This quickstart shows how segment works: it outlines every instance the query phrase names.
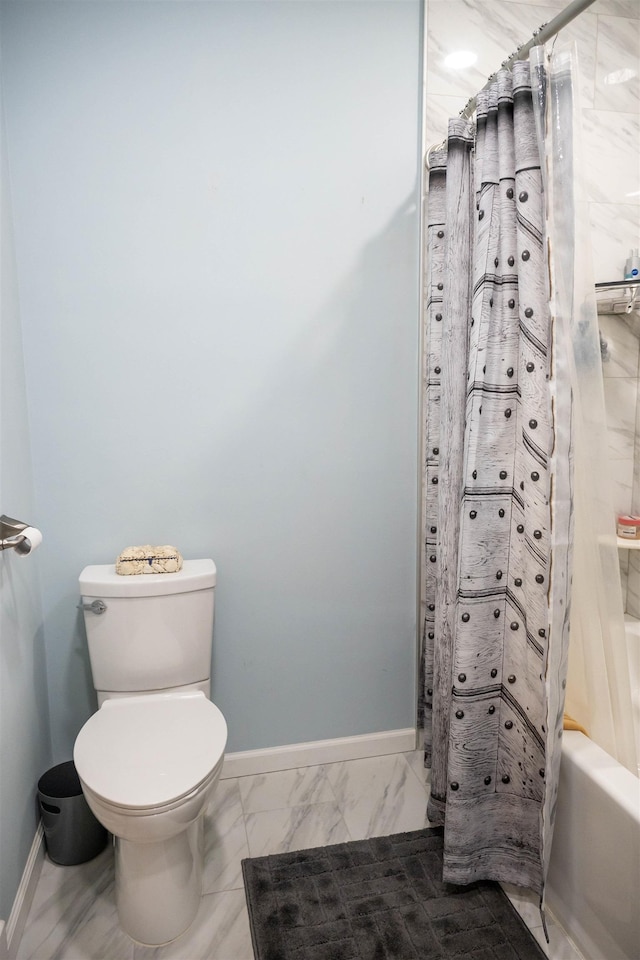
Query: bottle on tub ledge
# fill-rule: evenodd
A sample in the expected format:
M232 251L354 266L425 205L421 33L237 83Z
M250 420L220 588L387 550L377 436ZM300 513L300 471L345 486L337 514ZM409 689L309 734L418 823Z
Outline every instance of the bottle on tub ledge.
M640 252L638 248L630 250L630 254L625 264L624 271L624 280L634 280L640 278Z
M621 539L640 540L640 516L630 515L619 515L617 518L617 534Z

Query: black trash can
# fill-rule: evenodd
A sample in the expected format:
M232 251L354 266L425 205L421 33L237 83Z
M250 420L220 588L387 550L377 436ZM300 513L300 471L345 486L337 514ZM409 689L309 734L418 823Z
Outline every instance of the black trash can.
M38 797L48 855L53 862L63 865L79 864L95 857L105 848L108 837L107 831L94 816L87 803L82 791L80 780L72 760L49 769L38 781Z

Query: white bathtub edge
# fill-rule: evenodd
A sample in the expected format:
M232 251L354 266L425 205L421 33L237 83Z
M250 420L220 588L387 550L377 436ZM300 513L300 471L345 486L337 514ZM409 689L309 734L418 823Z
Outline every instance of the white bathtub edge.
M629 816L636 819L640 818L640 779L607 754L602 748L578 731L563 731L563 753L570 757L583 772L588 774L605 794L614 802L622 807Z
M638 960L638 945L640 941L640 912L637 907L637 891L640 887L640 781L580 732L567 731L563 738L558 800L546 895L546 905L586 960Z

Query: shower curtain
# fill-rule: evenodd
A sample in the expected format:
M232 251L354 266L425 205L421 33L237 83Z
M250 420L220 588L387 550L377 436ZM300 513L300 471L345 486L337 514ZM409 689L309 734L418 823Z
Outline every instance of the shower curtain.
M552 293L554 238L547 235L539 135L546 128L541 116L548 103L545 67L532 71L528 62L517 62L511 72L504 69L478 98L476 122L450 120L447 146L431 154L426 232L425 428L423 633L425 758L431 769L430 821L444 825L444 880L461 884L485 877L518 884L543 892L557 788L568 643L572 525L572 402L568 373L568 341L557 317Z
M536 112L539 139L544 148L549 235L561 238L552 257L554 313L565 333L569 369L567 373L573 388L574 460L574 505L575 509L571 629L565 706L566 712L586 728L592 740L637 776L639 760L635 740L621 585L608 458L602 454L608 447L599 330L591 263L589 214L582 166L581 117L576 95L577 56L575 45L564 45L546 65L542 46L532 50L531 59L539 95Z

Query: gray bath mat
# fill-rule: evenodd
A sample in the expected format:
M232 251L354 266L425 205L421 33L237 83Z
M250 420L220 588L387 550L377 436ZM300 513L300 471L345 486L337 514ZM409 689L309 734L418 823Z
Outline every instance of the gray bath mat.
M245 860L242 865L256 960L448 960L545 960L544 954L496 882L482 881L465 887L442 883L442 829L438 828Z

